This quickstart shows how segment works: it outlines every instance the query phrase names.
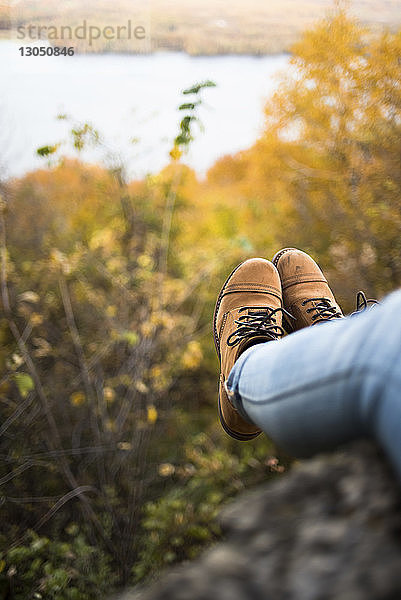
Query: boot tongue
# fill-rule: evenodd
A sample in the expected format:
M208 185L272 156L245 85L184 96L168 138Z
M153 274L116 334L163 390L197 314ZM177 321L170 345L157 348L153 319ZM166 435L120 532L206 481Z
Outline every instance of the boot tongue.
M246 350L254 345L267 342L272 341L272 337L263 333L263 331L258 332L256 327L255 334L248 338L244 338L240 343L237 351L236 360ZM242 315L246 314L251 320L253 316L254 317L259 317L263 318L263 316L268 315L273 309L267 306L249 306L246 311L243 311Z
M260 333L252 337L244 340L240 343L237 354L237 358L246 350L251 347L257 344L264 343L271 340L271 338ZM251 317L254 316L263 315L269 313L268 308L260 307L249 307L247 311L247 316Z
M236 361L242 353L249 348L255 345L268 342L269 341L273 341L272 338L266 336L258 335L260 336L255 335L255 336L246 340L243 340L239 345L237 352Z

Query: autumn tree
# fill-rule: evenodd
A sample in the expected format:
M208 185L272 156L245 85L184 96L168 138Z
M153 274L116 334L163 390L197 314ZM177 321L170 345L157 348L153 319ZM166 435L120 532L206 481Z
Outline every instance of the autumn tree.
M230 192L232 198L246 198L255 215L249 214L240 227L263 256L281 246L294 245L311 252L329 271L337 291L350 308L349 299L353 291L362 287L370 294L380 295L401 284L401 215L400 208L401 176L401 33L386 33L374 39L341 9L335 15L324 20L304 35L301 41L294 47L290 73L266 107L266 122L264 134L251 149L235 157L235 177L225 168L214 166L209 174L209 187L223 191L232 182Z

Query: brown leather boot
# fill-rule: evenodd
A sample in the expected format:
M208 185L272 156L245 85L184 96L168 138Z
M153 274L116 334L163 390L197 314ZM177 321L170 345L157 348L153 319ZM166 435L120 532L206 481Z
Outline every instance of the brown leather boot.
M235 362L246 349L255 344L278 339L285 333L281 326L282 318L282 297L279 273L272 263L259 257L245 261L237 266L225 282L219 294L214 312L213 331L216 349L220 362L220 374L218 404L219 415L222 426L229 435L239 440L251 440L262 432L259 428L242 417L230 402L225 386L225 382Z
M294 248L287 248L278 252L273 258L273 263L279 271L282 286L284 307L295 319L290 319L284 314L284 325L288 333L318 323L343 317L343 314L321 270L314 260L306 253Z

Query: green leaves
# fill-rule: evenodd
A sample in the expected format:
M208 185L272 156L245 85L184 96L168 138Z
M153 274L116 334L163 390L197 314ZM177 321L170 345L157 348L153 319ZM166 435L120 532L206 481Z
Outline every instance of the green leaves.
M32 379L29 374L23 373L16 373L13 377L16 384L19 392L23 398L26 398L30 391L34 390L34 383Z
M38 148L36 152L40 157L47 157L55 153L58 149L60 145L61 144L57 144L52 146L48 145Z
M139 337L137 333L132 331L125 331L118 336L120 340L125 341L128 345L132 347L136 346L139 340Z
M182 92L185 95L193 94L197 94L201 91L199 90L210 87L216 87L216 85L213 81L209 80L206 81L198 84L196 84Z
M198 102L190 103L185 103L179 106L178 110L194 110L196 106L200 104L200 101L196 101Z
M66 532L70 535L66 542L40 537L32 531L28 531L24 542L5 553L0 562L0 593L12 587L14 600L23 600L27 598L41 600L90 600L102 596L109 591L116 579L110 564L110 560L99 548L89 545L83 533L76 533L70 534L68 525Z
M270 451L270 445L267 439L261 440L251 448L243 446L237 450L237 454L228 447L215 443L211 436L204 432L191 437L185 447L184 452L177 464L166 463L159 465L159 475L163 478L171 477L175 481L174 485L165 486L166 491L156 500L145 503L142 523L143 533L138 560L133 569L134 577L139 581L173 563L194 558L210 543L219 538L221 533L217 517L223 505L240 491L248 486L265 480L273 470L269 468L266 458ZM274 456L269 459L279 462Z
M79 151L83 150L85 146L89 144L94 146L98 144L100 140L100 136L98 131L94 127L87 123L72 128L71 133L73 140L73 144L75 148Z
M181 133L176 137L175 142L176 145L187 145L194 139L191 133L191 123L198 120L195 116L187 115L182 120L180 124Z
M170 153L171 157L175 159L180 157L183 148L187 148L194 138L192 128L192 126L196 121L201 129L202 127L201 122L196 114L196 110L202 105L202 100L200 97L199 99L181 104L178 108L179 111L189 111L182 119L180 123L180 132L174 140L174 148ZM214 82L208 80L204 82L195 84L189 88L183 90L182 95L188 95L193 94L197 97L202 89L217 86Z
M83 123L75 123L69 132L72 142L74 148L79 152L83 150L88 146L97 146L101 144L101 138L99 133L90 123L85 122ZM43 158L47 158L49 166L51 166L52 162L51 158L57 158L53 156L66 142L65 140L53 145L46 145L39 147L36 151L37 155ZM68 115L63 113L56 116L57 120L68 121L69 119Z

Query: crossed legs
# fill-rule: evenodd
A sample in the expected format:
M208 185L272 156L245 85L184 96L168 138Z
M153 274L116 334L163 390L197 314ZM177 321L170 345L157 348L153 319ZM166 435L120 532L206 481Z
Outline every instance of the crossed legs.
M279 447L296 457L304 457L320 451L334 448L344 442L363 437L372 437L378 441L387 453L401 480L401 290L387 297L380 306L360 314L302 329L282 339L256 345L249 348L238 358L227 379L227 389L235 394L232 401L237 410L266 433Z

